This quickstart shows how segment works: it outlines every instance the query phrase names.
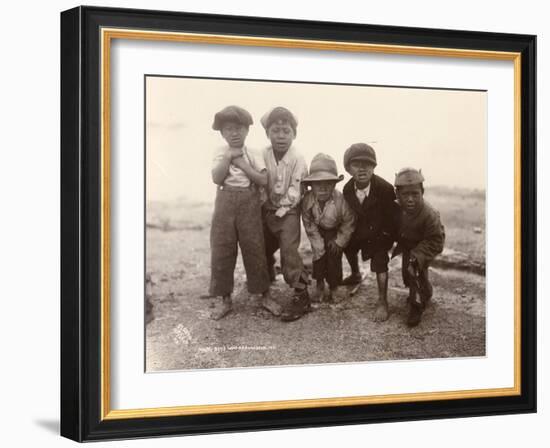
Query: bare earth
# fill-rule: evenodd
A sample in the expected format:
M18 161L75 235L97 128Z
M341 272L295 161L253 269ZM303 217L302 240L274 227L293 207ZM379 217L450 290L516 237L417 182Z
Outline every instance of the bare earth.
M390 318L384 323L373 323L377 294L375 275L370 273L356 295L350 296L348 289L342 288L341 300L334 304L315 304L312 312L295 322L283 323L259 306L259 299L247 294L242 261L238 260L235 277L234 312L219 321L210 320L210 314L221 300L207 297L210 270L209 236L212 205L192 203L182 200L172 203L150 203L147 208L146 269L153 279L151 307L146 328L146 371L186 369L332 363L386 360L485 356L485 200L483 192L442 189L427 190L426 199L440 211L447 233L446 250L431 270L434 298L418 327L409 330L405 323L407 290L403 287L400 271L400 257L391 261L389 287ZM280 274L272 289L273 296L282 303L288 299L289 291ZM310 265L311 254L307 237L302 234L302 253L306 266ZM367 262L363 270L369 271Z

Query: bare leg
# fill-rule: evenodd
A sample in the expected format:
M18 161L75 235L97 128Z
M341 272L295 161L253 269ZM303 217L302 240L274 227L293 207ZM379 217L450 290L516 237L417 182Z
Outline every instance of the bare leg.
M376 273L378 289L378 293L379 297L374 317L374 321L379 322L387 320L389 316L388 307L387 297L388 281L388 272Z

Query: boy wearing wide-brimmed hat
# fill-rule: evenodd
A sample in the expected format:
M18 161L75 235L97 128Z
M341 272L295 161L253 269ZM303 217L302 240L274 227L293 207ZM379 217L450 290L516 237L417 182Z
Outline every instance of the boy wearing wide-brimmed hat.
M361 252L363 261L370 260L370 270L376 274L378 290L378 300L374 321L384 321L389 317L387 297L388 285L388 265L389 259L388 252L392 247L395 240L398 216L398 208L395 202L395 193L392 185L382 178L373 173L377 164L376 153L370 145L363 143L352 144L344 153L344 167L352 177L343 188L343 193L347 202L357 216L357 221L355 230L346 249L345 254L351 269L351 275L342 282L347 285L359 284L363 278L359 268L358 253Z
M238 249L240 247L247 278L248 291L252 294L262 294L262 306L277 316L282 309L271 297L269 292L270 282L265 256L259 187L267 185L267 174L263 157L245 146L245 141L249 128L254 123L250 113L241 107L232 105L227 107L215 114L213 129L220 132L227 145L219 148L214 157L212 169L212 180L218 186L211 228L211 272L210 295L222 297L221 308L214 311L211 317L217 321L232 311L232 294L234 283L234 272Z
M413 168L404 168L396 174L395 183L398 201L401 208L398 239L398 244L393 253L392 257L402 253L402 274L404 283L409 289L408 303L409 309L407 320L407 324L412 327L420 323L422 314L432 297L433 289L428 276L428 269L430 264L436 256L442 252L445 239L445 232L440 220L439 212L424 200L424 177L420 171Z
M291 301L284 307L280 320L289 321L299 319L309 310L310 300L307 288L308 282L308 275L298 251L300 240L300 211L299 206L303 192L301 181L307 174L307 166L303 157L292 144L297 134L297 118L285 107L275 107L264 115L261 122L271 143L264 151L264 161L267 168L268 181L265 190L266 196L263 206L263 215L266 255L270 277L275 280L274 259L275 252L280 249L281 267L285 281L293 290Z
M309 175L303 179L302 183L312 188L305 193L301 206L303 224L311 244L313 256L313 277L316 281L316 291L314 297L320 301L332 301L334 294L342 280L342 252L347 245L355 228L355 215L345 200L342 193L335 189L336 184L343 179L343 175L338 175L336 164L333 158L328 155L320 153L313 158L310 166ZM329 290L325 298L325 281L329 284Z

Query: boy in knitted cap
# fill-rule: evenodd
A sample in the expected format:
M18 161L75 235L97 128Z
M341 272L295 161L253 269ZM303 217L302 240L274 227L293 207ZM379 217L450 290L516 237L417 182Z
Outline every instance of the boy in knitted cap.
M281 311L281 306L270 297L270 283L266 260L262 226L260 194L257 187L267 185L267 174L263 157L246 147L245 140L250 126L253 122L251 115L243 108L236 106L228 106L216 114L212 128L220 132L227 145L219 148L214 157L212 171L213 182L218 186L211 228L211 272L210 295L222 297L221 309L216 310L211 317L217 321L232 311L232 301L231 296L234 284L234 272L237 255L237 243L240 247L247 278L248 291L252 294L262 294L262 306L277 316Z
M271 279L275 280L274 261L274 253L280 248L281 267L285 281L294 291L291 302L286 306L281 315L281 320L290 321L298 319L310 309L310 301L307 289L308 277L298 251L300 240L300 227L299 204L303 194L301 181L307 174L307 166L303 157L292 144L297 134L297 119L288 109L278 106L264 115L261 122L271 143L264 151L263 155L267 171L266 199L263 205L263 212L264 232L266 256Z
M363 262L370 259L370 270L376 274L378 290L378 302L374 317L374 321L386 321L389 315L387 298L388 282L388 264L389 260L388 251L392 248L395 238L397 223L397 207L395 203L395 194L392 184L373 173L377 163L375 150L365 143L357 143L350 146L344 154L344 167L352 177L344 187L343 192L345 199L357 216L357 220L355 230L346 249L345 254L351 269L351 275L344 280L342 284L349 285L359 284L363 279L359 269L358 254L361 250Z
M428 269L431 262L443 250L445 238L444 228L440 220L439 212L426 202L423 197L424 191L423 183L424 178L420 170L405 168L396 173L395 184L398 202L401 208L398 240L398 244L393 252L392 258L402 252L402 275L405 286L409 287L409 294L408 299L409 309L407 324L412 327L420 324L422 313L433 295L433 289L428 277Z
M319 153L313 159L310 166L309 175L303 179L302 183L312 188L305 193L301 206L303 224L311 244L313 255L313 277L316 281L316 291L315 298L322 302L325 297L325 279L330 287L326 298L329 302L333 300L333 296L342 280L342 253L352 235L355 225L355 215L346 202L342 193L335 189L336 183L343 180L343 175L338 176L336 164L333 158L325 154Z

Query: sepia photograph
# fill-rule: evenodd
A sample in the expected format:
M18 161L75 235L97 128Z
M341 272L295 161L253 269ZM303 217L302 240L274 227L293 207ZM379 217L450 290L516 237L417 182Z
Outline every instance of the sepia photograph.
M417 87L146 75L144 80L145 110L145 304L145 368L146 372L478 357L486 356L486 276L487 91Z

